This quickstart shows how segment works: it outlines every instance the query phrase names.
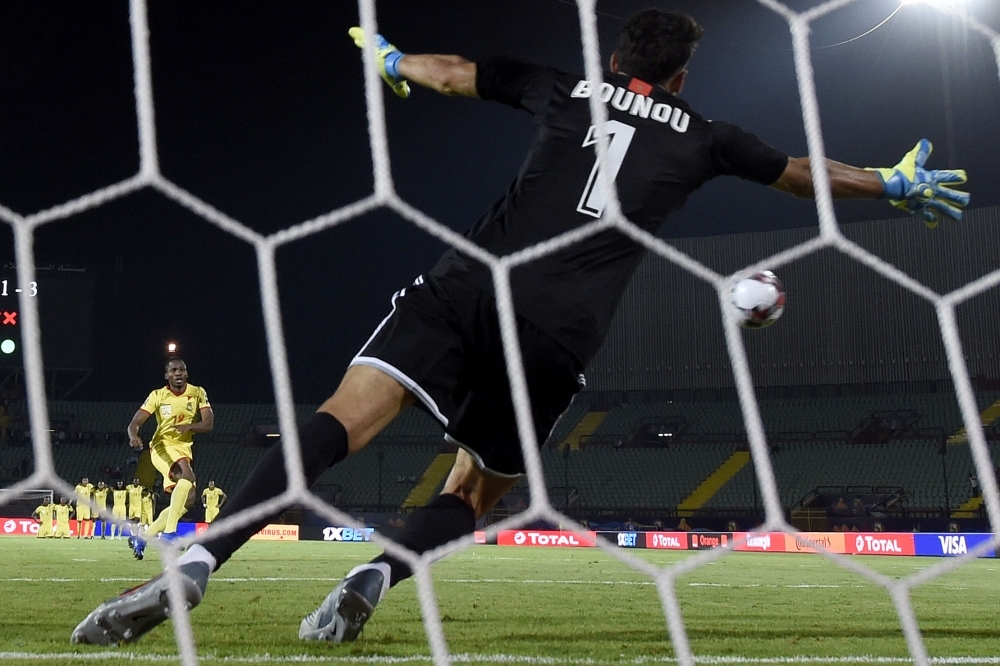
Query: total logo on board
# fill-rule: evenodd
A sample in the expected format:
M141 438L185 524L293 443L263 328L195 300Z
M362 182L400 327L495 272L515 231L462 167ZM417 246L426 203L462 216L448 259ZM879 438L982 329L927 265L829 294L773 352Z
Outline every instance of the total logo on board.
M35 520L29 519L23 519L7 518L2 520L2 533L6 535L31 536L37 534L39 525Z
M856 554L902 555L914 555L914 543L912 534L896 533L868 534L860 533L851 538L849 534L846 540L850 549L849 552Z
M497 545L560 547L592 547L596 545L596 532L586 532L585 536L572 532L550 531L509 530L499 532L497 539Z
M645 532L645 548L654 549L688 550L687 533L683 532Z

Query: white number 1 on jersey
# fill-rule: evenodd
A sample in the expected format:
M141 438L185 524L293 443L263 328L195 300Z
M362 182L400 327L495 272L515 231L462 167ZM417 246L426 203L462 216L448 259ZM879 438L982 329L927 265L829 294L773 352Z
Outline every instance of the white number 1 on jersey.
M633 138L636 128L615 120L609 120L606 124L606 131L609 137L609 143L607 155L607 163L609 180L613 182L617 176ZM578 205L577 211L594 217L601 217L607 202L607 195L604 189L599 186L600 162L596 162L590 174L588 181ZM582 146L586 148L597 143L597 126L593 125L589 129Z

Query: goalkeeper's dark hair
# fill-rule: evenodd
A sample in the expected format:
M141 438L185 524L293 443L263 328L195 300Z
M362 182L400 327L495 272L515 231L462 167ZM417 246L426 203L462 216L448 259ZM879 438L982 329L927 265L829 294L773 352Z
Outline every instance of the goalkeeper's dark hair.
M616 53L619 71L653 84L660 84L666 82L683 69L691 58L703 33L702 27L690 16L667 12L653 7L636 13L626 22L619 35Z
M179 362L186 367L186 363L183 358L178 355L172 355L167 358L165 362L165 368L169 368L170 364L174 362Z

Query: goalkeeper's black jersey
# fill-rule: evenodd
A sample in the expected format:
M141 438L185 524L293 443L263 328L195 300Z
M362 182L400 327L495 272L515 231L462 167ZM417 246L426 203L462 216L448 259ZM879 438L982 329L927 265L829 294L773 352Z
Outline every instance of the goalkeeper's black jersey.
M597 180L595 144L588 99L594 92L584 77L501 57L478 62L476 83L478 96L528 111L534 115L536 130L527 158L504 196L465 235L495 255L507 255L594 221L603 213L605 204ZM696 188L717 175L735 175L764 184L774 183L786 167L788 157L735 125L704 120L682 100L661 89L624 75L608 73L597 94L608 103L609 170L616 183L624 215L639 227L655 234ZM585 365L601 345L620 297L646 250L616 230L594 234L570 246L512 269L511 278L516 312L554 337ZM443 256L430 275L458 278L492 291L491 274L482 264L453 249Z

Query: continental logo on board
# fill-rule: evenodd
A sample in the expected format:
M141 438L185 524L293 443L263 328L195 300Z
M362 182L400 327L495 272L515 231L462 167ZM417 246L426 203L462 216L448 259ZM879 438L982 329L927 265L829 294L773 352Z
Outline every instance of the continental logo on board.
M847 553L844 533L830 532L808 532L797 535L785 534L785 552L792 552L815 553L819 551L811 544L817 544L830 552L842 554Z
M251 540L284 541L299 541L299 525L271 524L266 526L251 538Z

